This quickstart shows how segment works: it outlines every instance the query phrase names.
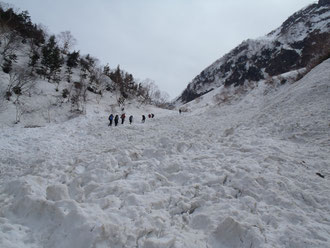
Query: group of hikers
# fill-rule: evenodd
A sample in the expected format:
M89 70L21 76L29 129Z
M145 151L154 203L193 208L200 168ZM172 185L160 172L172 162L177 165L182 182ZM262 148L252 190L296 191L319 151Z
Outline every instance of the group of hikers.
M112 114L111 113L108 119L109 119L109 125L107 126L112 126L112 125L114 121L114 125L117 126L119 122L119 115L115 115L115 116ZM122 113L120 117L121 119L121 124L124 124L126 116L126 115L124 112L123 115ZM130 115L129 118L129 123L132 124L133 120L133 115ZM142 115L142 123L144 123L146 119L146 116L144 115ZM148 114L149 119L150 118L154 118L154 114L150 113L152 114Z

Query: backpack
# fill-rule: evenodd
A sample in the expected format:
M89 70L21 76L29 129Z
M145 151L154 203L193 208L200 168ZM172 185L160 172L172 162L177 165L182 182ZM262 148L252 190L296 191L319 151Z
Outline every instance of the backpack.
M109 120L113 120L113 116L112 113L109 117Z

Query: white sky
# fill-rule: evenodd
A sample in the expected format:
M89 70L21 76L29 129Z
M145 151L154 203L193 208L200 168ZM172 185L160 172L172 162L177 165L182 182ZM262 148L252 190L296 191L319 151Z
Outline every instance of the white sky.
M69 30L78 41L75 50L80 50L82 54L90 54L100 60L102 64L108 63L113 68L119 65L135 77L141 79L150 78L154 80L161 90L168 92L172 98L178 96L192 79L205 68L246 39L263 36L281 25L290 15L311 3L318 2L314 0L92 0L9 0L4 2L12 4L21 10L28 10L33 22L47 26L50 33L57 34L62 31Z

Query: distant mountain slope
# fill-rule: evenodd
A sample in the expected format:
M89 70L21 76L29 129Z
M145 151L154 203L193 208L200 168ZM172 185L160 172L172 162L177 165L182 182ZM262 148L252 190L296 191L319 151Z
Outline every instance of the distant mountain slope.
M228 86L233 85L237 86L249 81L257 81L298 69L303 68L319 58L329 56L330 46L330 0L322 0L317 4L313 4L297 12L287 19L281 26L264 37L254 40L248 40L243 42L238 46L197 75L178 98L177 102L182 103L186 103L214 89L223 85Z

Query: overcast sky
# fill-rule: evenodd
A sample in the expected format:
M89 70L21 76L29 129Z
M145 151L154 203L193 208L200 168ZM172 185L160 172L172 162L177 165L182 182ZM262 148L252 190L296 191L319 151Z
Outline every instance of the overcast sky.
M114 68L119 64L121 68L133 74L135 78L143 79L148 78L153 79L161 90L168 92L171 98L178 96L192 79L205 68L246 39L260 37L279 27L286 18L302 8L317 1L311 0L92 0L6 0L2 1L12 4L20 10L28 10L34 23L41 24L47 27L50 33L57 34L62 31L69 30L78 41L75 49L80 50L82 54L89 54L100 59L102 64L109 63L110 67Z

